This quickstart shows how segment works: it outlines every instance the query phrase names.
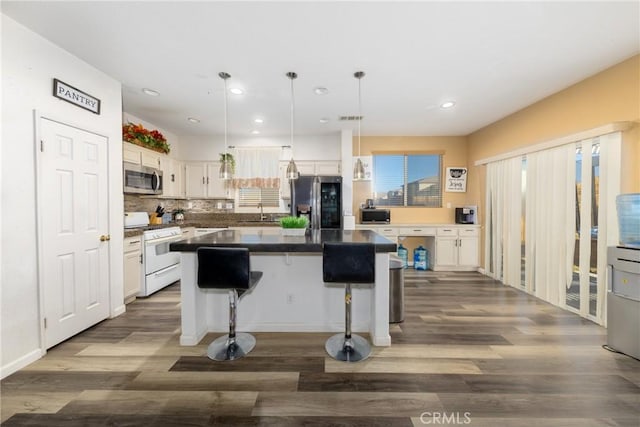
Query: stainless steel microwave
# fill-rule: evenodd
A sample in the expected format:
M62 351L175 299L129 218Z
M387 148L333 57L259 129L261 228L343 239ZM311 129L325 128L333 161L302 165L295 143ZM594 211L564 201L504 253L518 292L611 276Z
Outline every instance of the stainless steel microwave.
M363 208L360 210L361 218L360 216L361 223L390 223L390 210L386 209L368 208Z
M154 168L150 167L124 162L123 173L124 193L144 194L155 195L161 195L163 190L163 180L162 171Z

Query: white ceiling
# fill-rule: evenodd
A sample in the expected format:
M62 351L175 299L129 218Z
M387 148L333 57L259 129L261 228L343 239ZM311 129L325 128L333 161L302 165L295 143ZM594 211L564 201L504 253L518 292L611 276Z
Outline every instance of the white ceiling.
M362 135L465 135L628 58L640 52L640 2L363 2L152 2L43 2L2 0L2 12L123 83L123 110L181 136L223 134L223 81L217 76L222 70L230 73L229 87L240 86L247 92L244 96L229 95L229 134L250 137L252 129L260 130L262 136L281 136L290 134L290 82L284 73L295 70L295 134L324 134L355 127L354 122L339 122L338 116L358 114L358 84L352 73L361 70L367 72L362 81ZM455 100L456 106L448 111L438 108L444 100ZM330 93L321 97L312 93L315 86L327 87ZM151 88L161 93L157 98L142 94L141 88ZM266 120L261 126L251 122L258 115ZM187 122L187 116L202 120L198 125ZM326 125L318 121L323 117L330 119Z

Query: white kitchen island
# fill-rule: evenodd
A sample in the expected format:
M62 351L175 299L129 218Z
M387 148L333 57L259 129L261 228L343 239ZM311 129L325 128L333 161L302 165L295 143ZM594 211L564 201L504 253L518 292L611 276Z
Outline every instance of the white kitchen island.
M375 285L353 285L352 328L354 332L368 332L374 346L387 346L391 344L388 321L389 303L389 253L396 251L396 244L374 232L366 230L345 231L341 230L308 230L304 237L282 236L280 228L266 227L262 229L226 230L172 243L171 250L181 252L181 345L197 345L206 333L212 331L224 333L228 331L228 292L223 290L202 290L197 285L197 263L196 250L200 247L245 247L251 251L251 270L263 271L263 277L254 289L243 296L238 305L237 320L237 330L249 332L327 332L336 333L344 330L344 285L324 283L322 279L322 242L370 242L376 246L376 262Z

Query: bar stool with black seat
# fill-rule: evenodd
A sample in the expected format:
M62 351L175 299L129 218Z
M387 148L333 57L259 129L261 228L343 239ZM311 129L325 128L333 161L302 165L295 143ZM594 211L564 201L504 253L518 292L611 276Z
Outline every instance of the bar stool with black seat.
M375 246L370 243L352 243L324 242L323 247L323 281L329 283L345 283L345 333L332 336L326 341L325 348L330 356L337 360L349 362L355 362L366 359L370 355L371 347L367 340L362 337L351 332L351 309L352 299L351 284L369 284L375 282Z
M254 348L256 342L255 337L248 333L236 333L236 309L239 299L248 291L254 288L262 276L262 272L250 270L250 258L248 249L242 248L203 247L197 249L198 266L197 275L197 282L200 289L229 289L229 333L214 340L208 347L207 354L210 359L218 361L236 360L242 358Z

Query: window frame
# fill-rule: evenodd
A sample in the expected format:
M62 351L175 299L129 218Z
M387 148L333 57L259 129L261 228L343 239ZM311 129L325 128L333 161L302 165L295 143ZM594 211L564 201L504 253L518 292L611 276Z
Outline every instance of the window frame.
M386 208L443 208L444 188L443 172L444 168L444 151L419 151L407 150L405 151L394 151L372 152L372 165L373 169L372 178L372 193L375 193L375 180L376 172L375 170L376 156L403 156L402 186L404 189L402 199L402 205L385 205L377 203L377 196L373 202ZM407 189L410 183L408 177L409 173L408 169L409 159L410 156L436 156L438 159L438 169L437 174L439 190L439 200L437 206L431 205L409 205L409 192Z

